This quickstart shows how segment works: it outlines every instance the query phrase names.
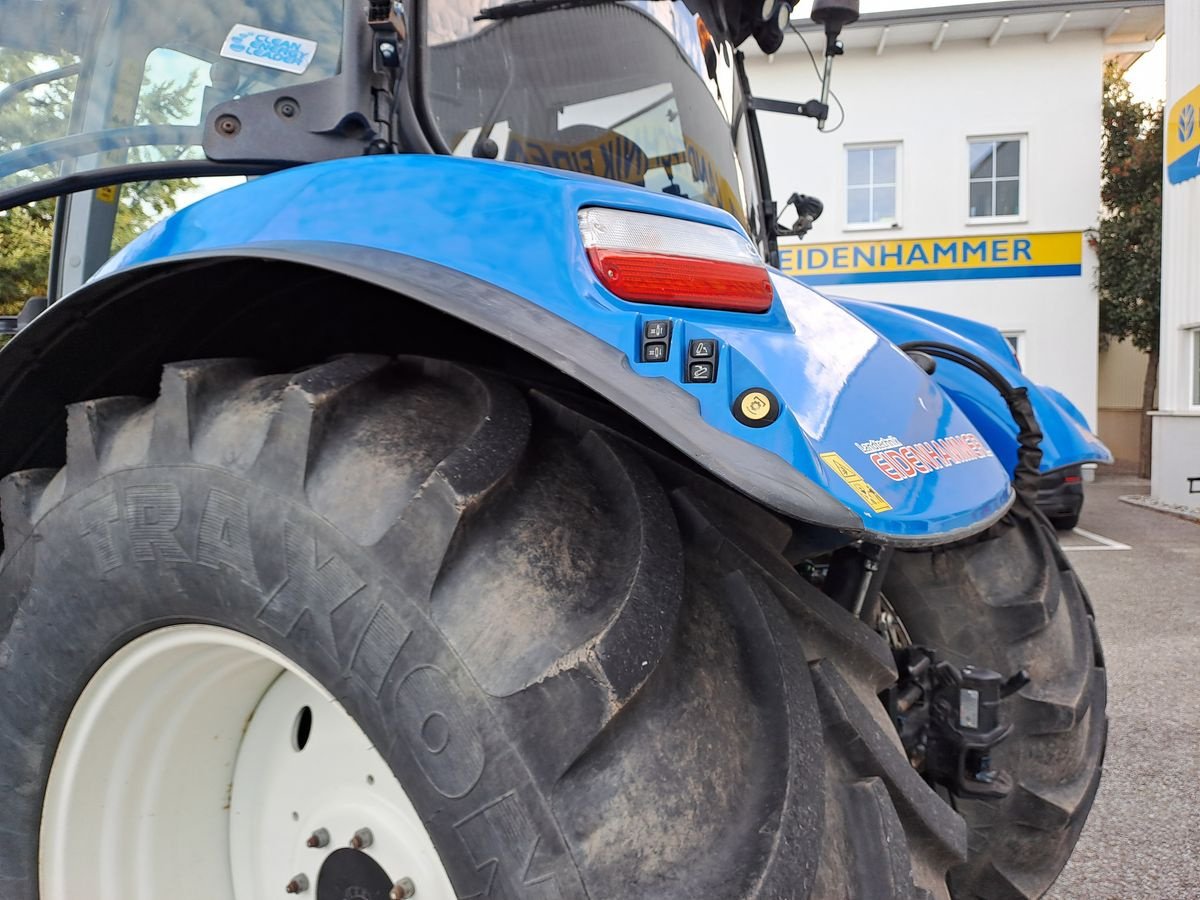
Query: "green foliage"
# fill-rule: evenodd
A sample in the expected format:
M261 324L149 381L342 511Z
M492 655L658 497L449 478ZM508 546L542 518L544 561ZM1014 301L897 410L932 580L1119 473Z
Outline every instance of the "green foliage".
M1136 100L1122 72L1110 63L1105 72L1103 102L1104 141L1102 156L1102 199L1105 211L1092 242L1099 259L1100 333L1119 340L1129 339L1138 349L1150 353L1158 348L1159 326L1162 225L1163 110L1161 104L1152 105Z
M45 293L53 226L54 200L0 212L0 315L16 315L28 297Z
M15 315L28 297L46 293L56 200L49 200L0 212L0 315ZM77 78L69 75L12 96L0 108L0 154L66 134ZM176 207L179 192L194 187L194 181L180 180L122 185L112 246L119 248ZM196 87L194 76L184 83L142 81L135 124L179 122L187 117ZM73 58L0 48L0 88L74 62ZM56 166L45 165L0 180L0 190L56 174ZM119 155L112 163L148 161L164 157L160 148L140 147Z

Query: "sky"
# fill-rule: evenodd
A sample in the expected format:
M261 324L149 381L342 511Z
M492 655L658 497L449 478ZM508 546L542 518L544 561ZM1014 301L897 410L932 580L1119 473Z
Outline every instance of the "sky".
M1135 94L1139 99L1149 102L1162 101L1165 95L1165 39L1161 39L1155 49L1138 60L1129 71L1128 77ZM960 2L978 2L978 0L861 0L860 5L862 13L884 12L954 5ZM798 0L795 6L796 14L806 17L811 6L810 0Z

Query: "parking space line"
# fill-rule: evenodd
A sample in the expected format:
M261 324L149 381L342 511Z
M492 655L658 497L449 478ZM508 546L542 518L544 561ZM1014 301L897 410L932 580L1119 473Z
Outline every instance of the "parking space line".
M1076 527L1071 532L1094 542L1094 545L1061 545L1064 551L1090 551L1107 550L1124 551L1131 550L1132 546L1099 535L1081 528Z

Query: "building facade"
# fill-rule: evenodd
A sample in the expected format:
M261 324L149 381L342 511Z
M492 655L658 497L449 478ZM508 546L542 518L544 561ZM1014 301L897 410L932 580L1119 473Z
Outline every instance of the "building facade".
M1094 257L1086 237L1100 214L1101 93L1104 59L1116 56L1130 63L1163 32L1162 0L1131 0L1123 3L1070 1L991 3L867 15L843 34L846 52L834 65L833 88L838 98L823 134L809 119L760 112L773 195L782 199L794 191L821 197L826 211L803 242L783 242L781 267L830 293L934 309L985 321L1004 332L1030 378L1063 391L1096 426L1098 318ZM755 95L796 101L816 96L820 86L801 39L792 33L777 55L747 59ZM820 62L824 35L810 23L800 29Z
M1156 500L1200 510L1200 121L1200 58L1195 49L1200 43L1200 4L1187 0L1172 0L1167 7L1167 22L1173 34L1167 53L1166 165L1163 196L1163 258L1158 411L1154 415L1151 491Z

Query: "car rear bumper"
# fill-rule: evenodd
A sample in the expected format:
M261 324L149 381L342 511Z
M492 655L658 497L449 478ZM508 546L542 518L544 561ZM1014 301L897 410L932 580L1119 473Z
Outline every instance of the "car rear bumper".
M1037 496L1037 506L1049 518L1077 516L1083 503L1083 484L1081 466L1070 466L1041 475Z

